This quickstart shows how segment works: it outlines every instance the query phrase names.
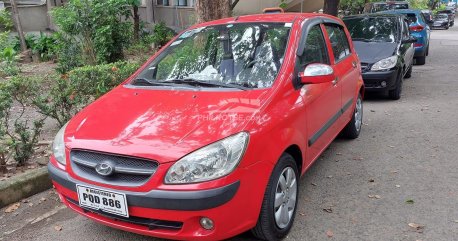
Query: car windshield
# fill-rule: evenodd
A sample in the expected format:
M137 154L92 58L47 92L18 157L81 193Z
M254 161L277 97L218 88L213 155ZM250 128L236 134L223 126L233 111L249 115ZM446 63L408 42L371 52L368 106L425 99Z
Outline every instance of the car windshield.
M388 5L385 3L381 3L377 4L374 4L373 9L372 13L373 11L373 13L383 11L388 10Z
M434 18L437 19L441 20L444 19L448 19L448 15L444 14L439 14L441 15L438 15Z
M368 17L364 18L355 18L345 19L344 21L352 37L353 41L376 42L395 42L397 34L397 26L395 18L385 17Z
M404 13L404 17L405 15L407 19L408 19L409 23L416 23L418 20L416 14L412 13Z
M409 5L406 3L398 3L396 4L391 4L389 5L389 9L409 9Z
M237 24L216 25L188 30L183 33L139 74L136 79L151 84L159 83L164 84L170 83L223 88L231 87L260 88L266 88L272 86L282 64L288 41L291 25L290 23L239 23ZM132 84L136 84L135 79Z

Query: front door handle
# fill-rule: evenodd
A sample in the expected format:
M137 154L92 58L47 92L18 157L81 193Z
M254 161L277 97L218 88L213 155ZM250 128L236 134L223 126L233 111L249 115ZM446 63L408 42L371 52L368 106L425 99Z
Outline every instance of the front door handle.
M353 68L357 68L357 64L356 61L353 61L352 64Z
M336 86L339 80L339 79L337 76L332 82L333 85Z

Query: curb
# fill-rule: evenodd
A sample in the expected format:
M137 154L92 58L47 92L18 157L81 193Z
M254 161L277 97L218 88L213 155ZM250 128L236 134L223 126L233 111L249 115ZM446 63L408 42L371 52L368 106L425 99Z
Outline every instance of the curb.
M4 207L10 204L31 196L38 193L46 190L52 187L51 181L48 175L47 167L46 166L33 170L27 171L4 181L0 182L0 208Z

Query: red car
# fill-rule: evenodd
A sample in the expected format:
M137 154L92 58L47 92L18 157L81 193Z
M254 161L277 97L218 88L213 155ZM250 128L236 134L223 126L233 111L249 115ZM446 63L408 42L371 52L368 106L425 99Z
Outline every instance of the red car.
M53 144L53 154L48 168L55 187L63 203L78 213L108 226L149 236L181 240L222 240L249 230L258 238L266 240L278 240L286 236L293 224L296 211L299 179L339 133L350 138L358 138L362 124L362 96L364 92L360 64L349 35L342 21L331 16L316 14L265 14L224 19L193 26L179 35L153 57L139 70L122 84L90 105L74 117L59 131Z

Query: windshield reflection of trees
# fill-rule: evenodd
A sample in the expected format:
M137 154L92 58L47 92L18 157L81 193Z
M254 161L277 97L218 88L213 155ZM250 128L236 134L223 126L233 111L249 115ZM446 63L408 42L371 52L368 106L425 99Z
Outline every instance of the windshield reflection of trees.
M397 34L397 27L393 18L357 18L355 19L344 20L348 29L354 41L382 42L395 42Z
M209 27L185 33L181 36L166 50L166 54L159 57L149 69L140 74L140 77L164 81L189 78L211 82L219 82L255 88L271 87L282 64L290 29L281 24L235 24L233 25L222 25Z

